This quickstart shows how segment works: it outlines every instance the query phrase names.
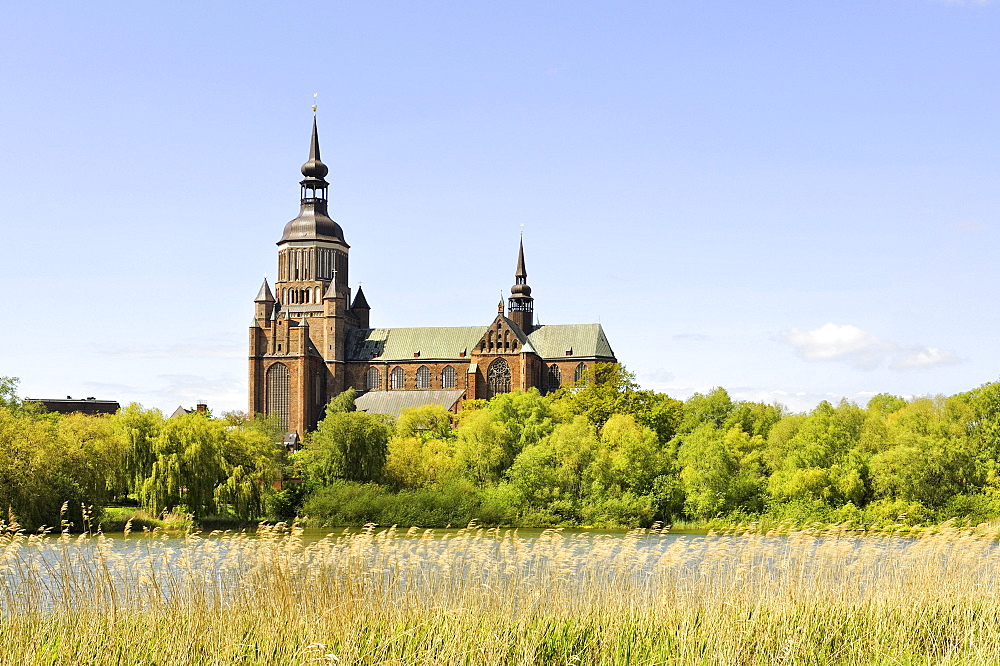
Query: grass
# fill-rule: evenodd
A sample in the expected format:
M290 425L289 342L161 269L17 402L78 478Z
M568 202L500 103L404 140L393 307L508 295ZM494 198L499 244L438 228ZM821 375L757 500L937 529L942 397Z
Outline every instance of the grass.
M332 536L307 545L297 529L262 528L257 535L221 534L168 539L156 532L111 538L101 535L40 537L8 529L0 539L0 663L36 664L741 664L975 664L1000 662L1000 562L995 529L958 529L945 525L911 538L888 532L862 536L845 529L739 533L670 540L641 530L620 538L546 532L540 539L522 539L513 531L470 529L447 532L374 530Z
M192 525L192 519L189 515L170 513L166 513L155 516L137 507L106 507L101 510L99 524L99 529L105 533L123 532L128 524L129 529L139 531L145 529L150 531L156 529L175 532L186 532Z

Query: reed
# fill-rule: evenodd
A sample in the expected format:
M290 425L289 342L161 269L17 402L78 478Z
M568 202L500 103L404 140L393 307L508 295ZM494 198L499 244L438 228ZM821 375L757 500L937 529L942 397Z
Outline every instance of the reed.
M0 663L33 664L817 664L975 664L1000 662L1000 564L995 531L940 527L912 537L889 532L861 536L847 528L769 532L740 531L677 540L639 529L624 538L547 532L537 539L522 538L514 531L471 528L447 532L367 528L359 533L333 535L307 543L297 527L262 527L256 535L220 533L169 538L155 532L111 538L103 535L37 536L7 527L0 539Z

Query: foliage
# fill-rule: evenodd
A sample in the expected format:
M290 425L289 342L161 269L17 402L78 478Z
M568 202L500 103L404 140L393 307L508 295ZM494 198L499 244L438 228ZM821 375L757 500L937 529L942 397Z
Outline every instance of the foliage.
M251 424L241 427L227 427L225 421L211 418L199 413L192 413L166 420L153 442L153 463L139 490L139 496L144 506L154 512L184 510L198 517L217 514L221 506L226 506L238 518L247 520L263 516L266 496L277 477L279 449L274 439L267 433Z
M328 410L327 414L319 423L316 431L307 436L303 449L299 454L304 472L308 478L322 484L329 484L339 480L346 480L363 482L374 481L381 478L387 455L390 427L383 417L362 412ZM334 398L331 405L338 399Z
M0 378L0 506L31 529L68 520L79 526L84 509L99 520L102 507L126 504L155 516L166 510L243 521L304 515L326 522L375 520L382 523L459 524L475 519L490 524L533 526L574 525L645 527L659 521L722 524L744 521L853 522L864 525L907 524L952 520L965 525L1000 518L1000 382L955 395L906 399L888 394L875 395L864 408L847 401L823 402L809 413L791 414L778 405L734 399L721 387L682 401L639 388L631 374L615 364L598 364L578 382L545 396L534 390L468 403L457 417L436 405L405 410L396 421L355 411L352 390L335 397L301 452L285 457L276 420L234 412L217 419L201 413L166 420L160 412L132 404L109 416L47 414L17 397L15 379Z

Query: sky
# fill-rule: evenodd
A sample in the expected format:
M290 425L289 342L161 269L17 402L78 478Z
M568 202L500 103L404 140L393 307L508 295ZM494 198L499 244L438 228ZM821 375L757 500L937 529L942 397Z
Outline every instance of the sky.
M276 244L285 223L297 215L301 164L306 160L315 92L323 160L330 167L330 211L351 246L350 283L363 284L374 327L488 325L513 281L519 233L523 233L528 274L540 323L601 323L619 359L643 386L681 398L722 385L737 399L775 401L797 412L843 398L863 404L874 394L949 395L1000 379L1000 268L1000 2L928 0L809 2L554 2L96 3L10 3L0 24L0 269L7 296L0 334L0 375L20 378L19 394L37 398L92 396L171 411L204 399L215 412L246 409L248 327L262 276L276 274Z

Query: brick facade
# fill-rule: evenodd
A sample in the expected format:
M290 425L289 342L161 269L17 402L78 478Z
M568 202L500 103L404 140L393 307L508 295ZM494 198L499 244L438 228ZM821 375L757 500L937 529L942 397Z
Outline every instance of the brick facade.
M272 293L266 279L255 301L255 314L249 337L249 411L254 414L280 413L288 431L301 435L314 428L329 400L350 386L359 392L369 391L368 371L375 367L380 391L463 390L462 399L490 398L497 390L525 391L533 387L550 391L549 366L558 366L562 383L573 382L578 366L616 360L599 325L535 327L533 320L533 300L527 283L522 244L508 308L501 302L492 324L486 326L431 329L370 329L370 309L361 288L353 299L348 283L349 249L340 226L326 214L327 168L320 162L318 137L314 123L309 160L303 167L301 214L286 225L278 247L278 277ZM454 386L445 386L442 376L448 366L454 370ZM393 384L393 370L403 373L401 383ZM425 367L424 384L417 376ZM498 368L491 379L490 367Z

